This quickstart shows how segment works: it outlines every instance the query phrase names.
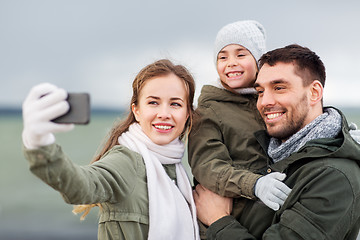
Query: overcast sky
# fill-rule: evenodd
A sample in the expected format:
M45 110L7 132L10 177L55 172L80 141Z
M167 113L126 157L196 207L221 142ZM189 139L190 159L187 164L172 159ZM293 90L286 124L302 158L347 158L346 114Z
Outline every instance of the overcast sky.
M0 106L20 106L31 87L42 82L51 82L70 91L91 93L92 106L127 107L131 94L131 82L139 70L146 65L160 58L168 58L187 67L195 77L197 84L197 97L203 84L214 81L217 77L213 60L213 44L217 32L223 25L239 20L252 19L261 22L266 29L268 50L294 43L306 46L318 53L324 62L327 69L327 80L325 88L325 104L339 106L360 106L360 81L359 77L360 59L360 1L354 1L309 0L295 1L251 1L229 0L225 1L193 0L172 1L168 0L135 1L108 0L0 0Z

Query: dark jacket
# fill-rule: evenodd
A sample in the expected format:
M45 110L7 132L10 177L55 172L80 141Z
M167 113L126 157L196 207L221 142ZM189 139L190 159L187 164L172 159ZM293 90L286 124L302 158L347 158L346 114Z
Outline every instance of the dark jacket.
M285 159L273 164L269 160L268 167L264 172L278 171L286 173L287 177L284 182L293 190L279 211L275 212L265 206L261 202L247 201L242 214L240 218L236 220L231 216L224 217L210 226L207 232L208 239L323 239L356 239L360 225L360 146L350 137L348 125L343 115L342 131L336 138L318 139L310 141L297 152ZM264 131L256 134L261 145L267 148L269 139Z
M205 85L202 89L198 102L198 106L196 110L200 117L190 134L188 148L188 157L194 178L204 186L214 192L223 196L237 198L242 197L255 198L253 189L256 181L261 175L252 173L266 166L266 154L256 140L253 133L266 128L256 108L256 94L251 94L241 95L209 85Z

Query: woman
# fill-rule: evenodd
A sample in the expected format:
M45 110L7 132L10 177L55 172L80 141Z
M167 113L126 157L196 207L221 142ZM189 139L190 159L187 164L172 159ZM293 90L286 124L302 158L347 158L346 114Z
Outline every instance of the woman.
M43 84L33 88L23 105L24 128L23 133L24 153L30 164L30 170L49 185L61 193L67 203L79 205L73 211L78 212L85 211L85 215L95 205L100 206L100 213L98 239L199 239L195 207L192 197L191 186L181 162L184 151L184 145L181 140L192 123L193 115L194 79L182 65L173 65L169 60L160 60L142 69L133 82L133 94L130 107L130 112L126 120L116 125L111 132L109 138L100 153L89 166L77 166L66 157L59 146L55 144L54 132L71 130L73 126L53 123L51 120L65 113L68 108L65 91L49 84Z

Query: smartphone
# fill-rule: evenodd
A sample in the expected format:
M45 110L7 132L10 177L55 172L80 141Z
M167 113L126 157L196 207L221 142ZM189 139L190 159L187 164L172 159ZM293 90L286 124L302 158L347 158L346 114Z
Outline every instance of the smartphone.
M90 97L88 93L68 93L68 97L67 100L70 106L70 108L68 112L63 115L56 118L52 120L53 122L58 123L63 123L84 124L88 124L90 121Z

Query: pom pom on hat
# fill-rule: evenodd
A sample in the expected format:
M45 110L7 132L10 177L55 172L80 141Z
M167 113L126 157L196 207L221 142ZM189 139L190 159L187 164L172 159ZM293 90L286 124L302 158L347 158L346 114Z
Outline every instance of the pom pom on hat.
M265 39L265 29L261 24L256 21L252 20L247 20L243 21L239 21L225 25L218 33L216 37L214 53L215 57L215 63L217 63L217 58L218 54L222 49L228 45L233 44L237 44L242 46L246 48L254 57L256 61L264 54L266 50Z

